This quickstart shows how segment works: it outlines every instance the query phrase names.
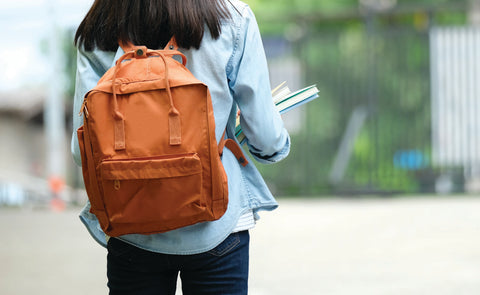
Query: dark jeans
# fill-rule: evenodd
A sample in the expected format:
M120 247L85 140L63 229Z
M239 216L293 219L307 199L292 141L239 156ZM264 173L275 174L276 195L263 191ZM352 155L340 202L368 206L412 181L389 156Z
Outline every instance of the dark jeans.
M213 250L204 253L193 255L166 255L143 250L114 238L110 239L108 243L107 269L108 285L111 295L124 295L128 294L137 295L175 295L177 278L179 271L182 283L182 290L184 295L245 295L248 291L249 238L249 232L247 231L232 234Z

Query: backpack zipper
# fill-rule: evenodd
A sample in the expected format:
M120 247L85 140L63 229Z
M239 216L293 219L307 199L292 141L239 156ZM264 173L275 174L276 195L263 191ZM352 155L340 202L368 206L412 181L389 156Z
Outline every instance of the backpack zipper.
M119 190L120 188L120 180L114 180L114 188L115 190Z

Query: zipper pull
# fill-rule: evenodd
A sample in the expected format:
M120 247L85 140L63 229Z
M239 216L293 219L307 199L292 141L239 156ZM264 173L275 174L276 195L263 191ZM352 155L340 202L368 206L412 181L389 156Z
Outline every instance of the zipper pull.
M88 118L89 114L87 106L87 101L85 98L84 100L81 107L79 114L79 116L82 116L82 114L85 114L85 117Z
M119 190L120 188L120 180L114 180L114 188L115 190Z

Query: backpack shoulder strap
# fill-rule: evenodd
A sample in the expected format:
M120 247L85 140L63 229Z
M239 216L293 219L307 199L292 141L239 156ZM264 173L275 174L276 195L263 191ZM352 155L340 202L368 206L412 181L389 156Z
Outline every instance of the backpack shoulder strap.
M232 139L228 138L225 138L225 130L224 133L220 142L218 146L219 154L222 155L224 147L227 147L235 156L240 164L244 167L249 163L245 156L244 155L242 149L237 142Z
M174 35L169 41L165 47L164 46L164 50L178 50L178 46L175 38Z

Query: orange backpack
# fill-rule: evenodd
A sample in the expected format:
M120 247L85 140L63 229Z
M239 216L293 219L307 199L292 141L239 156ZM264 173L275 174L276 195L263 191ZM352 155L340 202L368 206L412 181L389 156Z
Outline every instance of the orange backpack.
M164 50L150 50L143 46L122 45L126 53L102 77L95 88L85 95L81 113L84 117L84 125L77 130L82 160L82 170L86 189L91 205L91 211L98 219L103 231L110 237L133 233L142 234L160 233L201 222L218 220L227 209L228 197L227 177L221 162L222 147L227 146L235 155L242 165L247 164L240 147L232 139L223 139L218 145L215 138L215 126L212 102L207 86L195 78L186 67L186 57L176 49L172 39ZM182 63L176 61L172 56L181 56Z

